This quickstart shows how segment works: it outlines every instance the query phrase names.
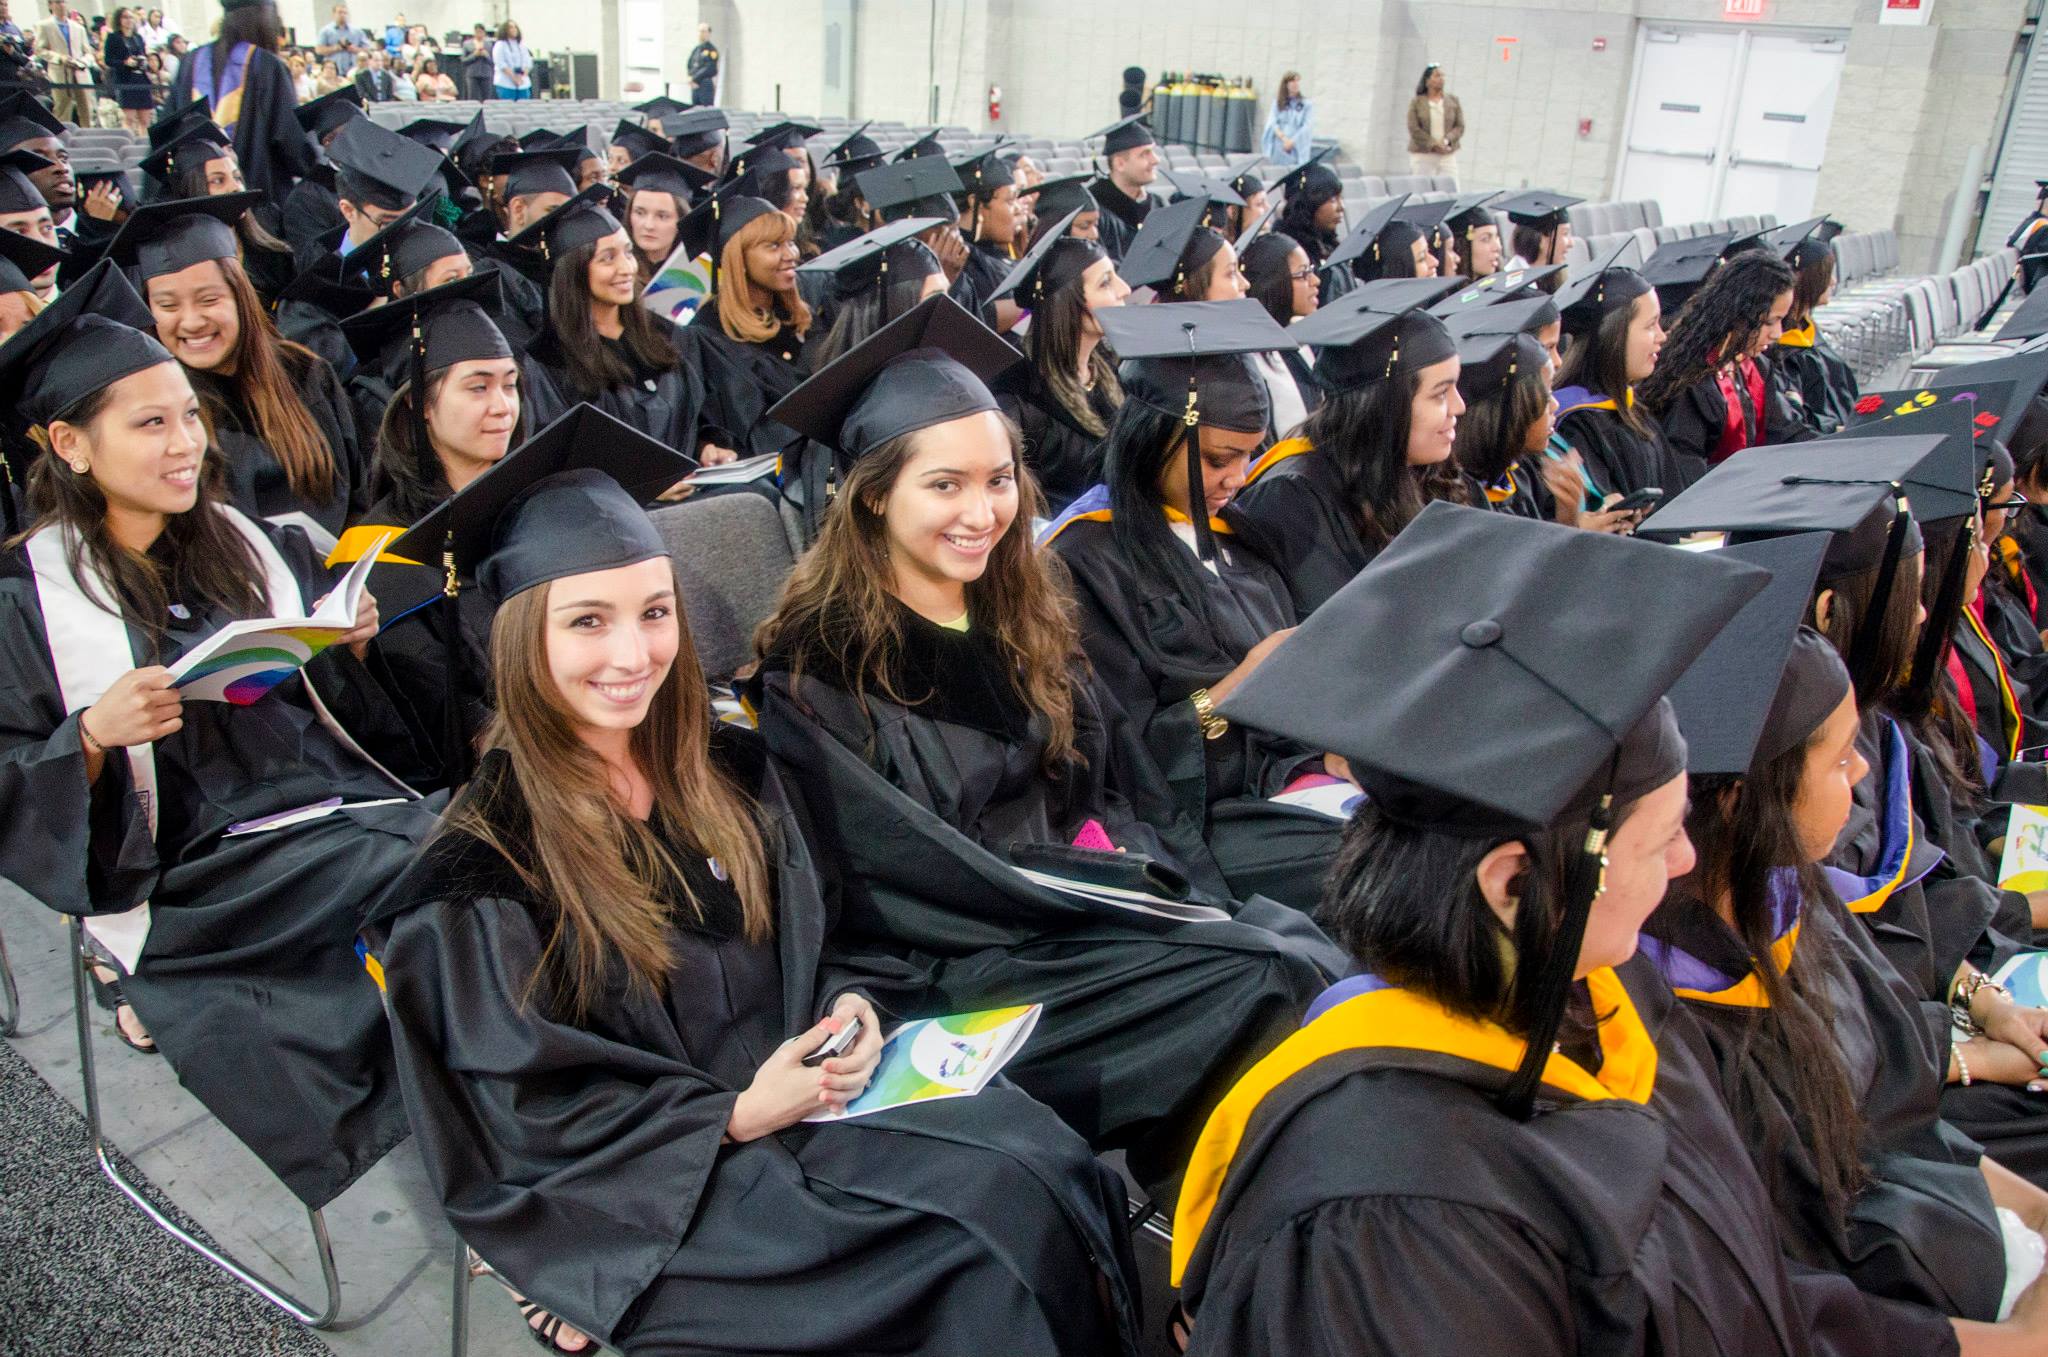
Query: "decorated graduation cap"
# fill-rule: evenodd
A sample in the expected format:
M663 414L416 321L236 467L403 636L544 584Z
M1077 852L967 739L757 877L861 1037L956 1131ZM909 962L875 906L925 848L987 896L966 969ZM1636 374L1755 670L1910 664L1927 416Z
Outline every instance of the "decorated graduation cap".
M612 194L608 185L594 184L558 206L508 240L516 248L534 250L551 263L573 250L616 234L622 227L608 209Z
M138 285L205 262L239 258L239 240L234 228L244 214L265 196L260 192L254 191L147 203L135 208L106 247L106 258L134 272Z
M630 190L648 189L668 193L687 206L694 200L695 190L688 171L693 169L664 150L643 154L616 174L618 182Z
M294 108L294 115L301 128L316 139L324 138L354 120L365 117L364 99L359 89L351 82L327 94L308 101Z
M1529 227L1547 235L1566 224L1568 209L1584 202L1583 198L1548 190L1529 190L1499 198L1490 204L1492 210L1505 213L1512 223Z
M1995 439L2004 420L2002 412L2012 407L2016 383L2008 379L1971 381L1952 386L1863 393L1852 408L1845 433L1884 434L1910 428L1913 432L1939 431L1985 445ZM2019 401L2018 408L2024 412L2027 403Z
M1342 195L1342 182L1339 176L1323 162L1337 149L1332 145L1314 153L1306 162L1283 175L1271 186L1289 197L1302 196L1314 200L1321 200Z
M1045 179L1026 193L1035 195L1033 209L1041 219L1067 218L1078 213L1099 211L1099 204L1088 187L1095 176L1084 172Z
M9 230L0 230L0 293L33 291L33 280L72 259L68 252L27 234ZM0 202L0 212L11 211ZM4 193L5 184L0 184L0 193Z
M798 265L799 273L821 274L832 278L835 297L843 301L861 295L872 288L884 288L884 322L888 322L886 287L902 278L923 278L942 271L937 256L916 237L922 232L945 222L939 218L910 218L887 224Z
M883 163L885 156L879 144L865 133L872 124L872 118L827 151L823 164L844 174L852 174Z
M820 126L784 120L757 131L746 140L753 147L778 149L788 152L799 152L803 142L823 131Z
M1432 308L1434 314L1448 322L1461 315L1482 313L1496 306L1539 300L1549 305L1552 322L1557 319L1555 303L1542 284L1566 270L1566 265L1548 265L1537 267L1501 270L1478 279L1466 281L1460 289L1446 297Z
M1094 263L1108 257L1098 242L1070 236L1067 231L1082 211L1076 208L1054 223L1012 268L991 293L988 300L992 302L1014 294L1025 309L1033 309L1064 287L1081 278Z
M1804 533L1721 547L1717 554L1769 570L1770 582L1719 633L1672 688L1668 696L1687 747L1687 770L1694 775L1744 775L1804 743L1852 691L1848 670L1826 638L1804 626L1829 537L1822 533Z
M1102 139L1102 154L1108 156L1157 143L1144 115L1140 114L1122 119L1087 136L1086 140Z
M1316 611L1217 707L1219 716L1345 757L1378 814L1396 822L1463 837L1507 839L1585 823L1587 834L1566 868L1561 914L1543 971L1523 977L1537 995L1525 1055L1499 1099L1504 1111L1526 1120L1560 1029L1591 905L1604 887L1605 853L1616 811L1683 773L1686 753L1665 695L1707 645L1769 580L1765 571L1735 560L1439 502L1428 505L1383 553ZM1597 600L1601 605L1559 610L1559 597Z
M1353 290L1288 328L1296 343L1317 348L1317 360L1310 372L1320 387L1333 394L1361 388L1403 372L1411 372L1455 356L1458 348L1442 323L1425 309L1457 281L1435 278L1374 280Z
M644 156L657 153L666 154L672 149L668 137L630 120L620 119L614 129L610 139L612 145L625 148L630 158L636 160Z
M730 125L725 110L714 108L689 108L685 112L662 118L662 130L671 138L673 154L685 158L718 148L725 143Z
M1290 350L1299 346L1257 301L1243 298L1218 302L1181 302L1108 308L1095 313L1106 342L1122 361L1119 375L1127 400L1181 420L1190 487L1201 486L1200 428L1205 425L1240 433L1264 432L1271 412L1264 379L1249 365L1249 354ZM1206 513L1193 514L1197 554L1203 561L1214 557L1214 545Z
M1452 200L1443 218L1444 223L1461 241L1467 240L1478 231L1490 227L1497 228L1498 223L1489 207L1502 197L1501 190L1462 194Z
M1126 250L1118 271L1132 287L1151 287L1163 292L1181 293L1187 275L1207 265L1223 246L1225 238L1202 224L1209 200L1197 196L1152 209L1145 218Z
M1944 396L1960 393L1978 394L1978 414L1997 414L2000 427L2009 433L2025 416L2048 383L2048 351L2018 353L1936 371L1931 385L1936 392ZM1884 408L1883 393L1869 393L1879 398L1874 402L1865 396L1856 402L1855 413Z
M917 159L893 162L857 173L855 181L863 198L887 221L907 216L939 216L951 220L958 216L950 197L961 189L960 178L943 157L923 157Z
M139 164L144 174L159 184L170 185L183 170L192 165L232 158L234 154L228 135L212 123L195 121L175 138L158 147Z
M1000 408L987 383L1021 359L1020 353L946 295L931 296L822 369L771 408L765 416L834 449L842 468L905 434Z
M347 255L343 265L347 273L366 277L380 295L391 296L396 284L450 255L467 253L455 236L432 221L441 196L430 192Z
M1467 336L1456 341L1456 352L1461 361L1457 384L1462 397L1471 404L1500 395L1511 389L1517 379L1527 374L1543 372L1549 362L1546 350L1526 333Z
M1624 241L1587 269L1572 271L1573 277L1554 297L1567 334L1580 335L1593 333L1609 313L1633 305L1636 299L1651 292L1653 287L1641 272L1621 262L1634 242Z
M337 170L337 191L342 198L393 212L411 206L437 176L443 164L443 156L366 118L347 123L329 146L328 155Z
M489 172L505 180L503 195L506 200L549 193L576 194L574 174L581 159L581 153L572 148L551 146L498 154L489 162Z
M1213 206L1242 207L1246 205L1244 197L1227 181L1199 171L1163 169L1159 172L1174 189L1173 202L1205 197Z
M0 214L12 214L36 211L47 207L47 201L29 176L52 166L55 162L20 147L0 153Z
M1325 272L1356 263L1363 258L1376 266L1381 256L1381 236L1394 221L1408 195L1400 194L1386 200L1367 210L1353 227L1318 267Z

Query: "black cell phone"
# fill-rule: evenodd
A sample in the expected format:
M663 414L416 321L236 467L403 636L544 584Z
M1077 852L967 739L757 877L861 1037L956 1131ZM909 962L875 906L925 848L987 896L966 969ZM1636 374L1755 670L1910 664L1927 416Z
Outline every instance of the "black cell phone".
M862 1020L856 1017L851 1019L836 1033L830 1036L809 1054L802 1058L801 1064L807 1067L815 1067L827 1060L844 1054L857 1042L862 1030Z
M1644 487L1630 494L1617 503L1609 507L1609 511L1620 511L1641 513L1656 507L1665 494L1660 487Z

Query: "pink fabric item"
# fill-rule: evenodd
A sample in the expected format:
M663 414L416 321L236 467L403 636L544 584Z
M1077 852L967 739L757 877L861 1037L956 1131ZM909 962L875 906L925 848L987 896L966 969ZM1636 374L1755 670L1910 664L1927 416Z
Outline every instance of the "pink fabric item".
M1093 818L1084 823L1074 840L1072 846L1100 852L1116 852L1117 847L1107 834L1100 822Z

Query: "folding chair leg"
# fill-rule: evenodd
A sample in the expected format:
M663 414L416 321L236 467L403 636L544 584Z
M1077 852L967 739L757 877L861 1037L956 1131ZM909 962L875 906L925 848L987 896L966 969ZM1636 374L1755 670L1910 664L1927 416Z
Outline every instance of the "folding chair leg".
M20 1005L18 990L5 946L4 937L0 937L0 1036L13 1036L19 1031Z
M122 1177L108 1153L103 1136L93 1054L85 940L80 920L74 915L67 920L73 972L74 1000L86 1116L91 1147L102 1173L160 1229L307 1327L317 1329L328 1327L339 1315L340 1283L329 1236L321 1210L309 1209L308 1216L326 1291L325 1307L316 1311L253 1272L224 1251L218 1250L190 1234L156 1207L143 1192Z
M467 1357L471 1284L474 1278L472 1267L473 1254L465 1242L458 1238L455 1242L453 1293L451 1309L451 1357Z

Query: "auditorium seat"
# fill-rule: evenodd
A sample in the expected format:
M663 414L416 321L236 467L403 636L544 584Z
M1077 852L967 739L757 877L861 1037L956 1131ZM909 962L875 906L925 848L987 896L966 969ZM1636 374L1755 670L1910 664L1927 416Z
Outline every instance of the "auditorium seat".
M751 658L751 640L755 627L770 614L795 557L787 531L774 505L765 497L747 491L693 499L654 510L651 516L671 551L682 588L685 609L701 665L712 681L727 679Z

